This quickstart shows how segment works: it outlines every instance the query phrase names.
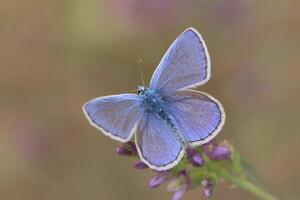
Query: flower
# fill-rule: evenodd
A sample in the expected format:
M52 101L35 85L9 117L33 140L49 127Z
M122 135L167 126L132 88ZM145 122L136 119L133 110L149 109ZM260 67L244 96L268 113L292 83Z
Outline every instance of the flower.
M189 161L193 166L197 167L201 167L204 163L204 162L201 156L195 149L189 148L187 150L187 156Z
M225 140L219 143L213 140L203 145L202 146L202 150L197 147L188 147L186 150L187 156L178 165L171 169L166 171L159 171L151 170L157 173L150 179L149 183L149 187L156 188L167 182L167 191L173 193L172 200L182 200L186 192L200 185L203 185L202 194L207 198L211 197L215 183L218 179L218 174L214 170L219 167L224 167L224 165L218 165L216 161L222 160L226 160L233 159L234 161L234 156L231 157L231 152L234 152L233 147ZM132 157L137 157L138 154L136 146L134 142L128 142L117 148L116 150L119 155L128 155ZM137 160L133 165L134 168L138 170L148 169L152 170L143 161ZM191 165L187 164L190 163Z
M163 172L159 172L153 177L152 178L149 182L149 186L152 188L154 188L158 187L164 183L165 183L165 182L167 178L168 172L166 171L161 171Z
M204 180L200 183L204 186L203 191L203 195L208 198L211 197L212 193L213 185L210 180L206 179Z

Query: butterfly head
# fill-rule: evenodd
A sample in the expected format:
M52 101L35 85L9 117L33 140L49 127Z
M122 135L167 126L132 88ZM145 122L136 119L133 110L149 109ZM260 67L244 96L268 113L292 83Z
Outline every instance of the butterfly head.
M144 86L138 86L138 90L137 94L139 95L143 95L150 89Z

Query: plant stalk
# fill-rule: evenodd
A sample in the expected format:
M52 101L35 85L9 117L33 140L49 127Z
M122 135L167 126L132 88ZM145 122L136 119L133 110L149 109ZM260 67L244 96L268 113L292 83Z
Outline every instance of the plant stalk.
M224 170L223 170L218 174L226 180L233 183L238 186L251 193L263 200L279 200L278 198L267 192L263 190L243 177L231 175L231 174Z

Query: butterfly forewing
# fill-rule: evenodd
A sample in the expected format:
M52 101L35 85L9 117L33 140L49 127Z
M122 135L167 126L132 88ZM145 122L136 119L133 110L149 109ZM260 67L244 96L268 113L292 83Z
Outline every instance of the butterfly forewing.
M193 28L189 28L180 35L172 44L165 54L154 73L151 80L150 87L156 89L163 89L165 94L173 93L173 92L187 88L203 84L209 80L210 76L210 60L206 45L200 34Z
M129 141L131 137L135 130L136 125L141 114L140 105L140 100L138 96L134 94L122 94L120 95L115 95L102 97L94 99L86 103L83 107L85 113L91 124L102 131L102 132L116 140L123 142Z

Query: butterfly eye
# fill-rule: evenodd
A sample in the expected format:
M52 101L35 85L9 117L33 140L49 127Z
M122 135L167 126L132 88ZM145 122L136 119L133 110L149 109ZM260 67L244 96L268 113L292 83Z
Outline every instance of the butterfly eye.
M146 89L144 86L138 86L138 90L137 94L139 95L144 94L144 93Z

